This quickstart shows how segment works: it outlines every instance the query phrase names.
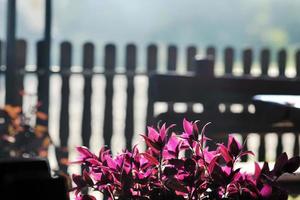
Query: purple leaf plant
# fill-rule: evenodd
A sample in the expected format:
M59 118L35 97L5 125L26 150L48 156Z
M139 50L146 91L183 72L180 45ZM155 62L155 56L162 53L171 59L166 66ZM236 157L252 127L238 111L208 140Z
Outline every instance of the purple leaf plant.
M205 145L206 141L210 139L205 136L205 125L200 132L196 122L190 122L184 119L183 124L184 131L179 136L169 130L173 126L167 127L165 123L157 130L148 126L148 133L142 136L148 147L146 151L141 152L135 145L131 151L125 150L121 153L113 157L110 150L105 147L101 148L98 156L91 152L85 147L77 147L80 157L73 163L81 164L83 171L82 175L73 175L73 180L76 186L72 189L75 193L76 200L95 200L96 198L90 195L83 193L88 188L103 193L110 200L191 200L246 199L273 200L283 200L288 198L287 192L278 185L277 180L283 173L293 173L300 167L300 157L298 156L288 159L286 152L281 154L278 158L273 169L271 171L268 164L266 161L261 168L258 163L254 163L255 169L254 174L241 172L240 168L236 168L236 163L240 161L241 157L254 154L250 151L245 151L242 145L231 135L229 135L227 145L223 144L217 144L216 150L211 150ZM182 156L186 151L190 152L188 157Z

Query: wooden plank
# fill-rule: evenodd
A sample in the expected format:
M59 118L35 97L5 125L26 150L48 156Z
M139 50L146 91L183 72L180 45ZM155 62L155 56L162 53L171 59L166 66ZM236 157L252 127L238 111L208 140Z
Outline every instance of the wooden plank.
M6 89L5 102L6 104L10 104L17 105L18 101L14 99L18 96L18 92L17 89L18 89L14 83L14 81L17 75L16 62L16 0L10 0L12 1L7 1L7 15L6 20L7 18L6 29L6 52L5 50L6 58L6 73L5 77L6 85Z
M175 45L171 45L169 46L168 47L168 51L167 56L168 54L167 61L167 71L170 72L174 72L176 71L177 63L177 47ZM168 103L168 112L174 112L174 108L172 103Z
M65 41L61 43L60 48L60 68L62 75L61 99L60 120L59 132L60 144L60 148L58 152L57 153L58 158L58 162L60 169L66 172L67 171L67 167L64 162L64 160L67 160L68 156L68 142L70 129L69 126L69 101L70 89L69 82L70 74L64 72L69 72L72 64L72 46L70 42Z
M177 63L177 47L175 45L171 45L169 46L168 47L167 62L167 70L170 71L176 71Z
M15 97L14 102L15 106L16 105L22 106L22 97L21 93L24 89L23 82L23 75L21 72L25 70L26 60L27 48L27 44L25 40L17 40L16 43L16 61L15 59L16 67L16 71L14 72L14 76L13 85L15 85L10 87L14 87Z
M285 73L287 58L287 54L285 49L281 49L281 51L280 49L277 56L278 68L279 72L279 76L284 77L285 77ZM276 155L279 156L282 152L283 151L282 136L280 133L278 136L278 142L276 150Z
M38 108L38 111L42 112L48 115L49 111L49 71L50 73L49 64L49 53L48 55L49 47L48 45L50 44L43 40L37 43L37 63L38 83L38 101L40 105ZM38 118L36 123L48 127L48 120L44 120L39 119Z
M227 47L224 51L224 62L225 70L225 74L232 74L233 70L234 60L234 49L231 47Z
M148 83L149 83L147 92L148 98L147 107L146 122L146 126L149 125L154 124L152 123L153 121L154 107L154 103L152 99L150 98L149 98L151 94L150 93L150 75L155 73L157 70L157 46L152 44L147 47L147 71L149 79Z
M260 58L261 74L264 76L268 76L268 72L270 63L270 50L266 48L265 48L261 50Z
M279 176L278 182L280 186L281 187L286 190L288 194L292 196L296 196L299 195L300 191L299 192L300 179L300 175L299 173L291 174L286 174L288 173L284 174L280 177Z
M279 50L277 57L277 61L279 73L279 76L285 76L285 72L287 59L287 53L285 49L280 49L282 50Z
M243 56L243 62L244 74L249 75L251 73L251 69L253 61L253 53L252 49L245 49L243 52L242 58Z
M68 73L64 73L62 76L62 86L61 90L62 98L61 102L60 123L60 138L61 146L67 146L69 135L69 97L70 93L69 80L70 76ZM69 72L72 64L72 46L70 42L65 41L61 43L60 48L60 62L61 72L65 72Z
M218 78L210 78L200 77L172 75L154 75L150 77L150 85L151 91L150 96L154 101L173 102L192 102L221 101L231 103L252 103L252 96L259 94L275 94L300 95L300 90L294 89L299 87L300 83L300 79L294 78L295 79L279 78L265 78L246 76L242 77L226 76Z
M296 52L295 57L296 72L296 76L299 77L300 77L300 50L299 48Z
M146 65L147 67L147 72L150 73L155 72L157 69L157 59L158 49L156 45L154 44L150 44L147 48L147 59L146 57L147 61Z
M242 58L243 62L243 72L244 74L249 75L251 74L251 69L253 62L253 53L252 49L245 49L243 52ZM243 111L241 112L248 112L248 109L247 109L249 105L247 104L242 104L243 108ZM242 135L242 141L244 142L246 140L246 136ZM244 156L242 159L242 161L246 161L248 156ZM247 150L247 143L245 143L245 150Z
M233 75L234 58L234 49L231 47L226 47L224 50L224 71L225 75ZM224 112L231 112L230 107L232 105L228 104L224 104Z
M196 68L195 70L197 79L204 79L202 80L214 79L214 64L213 66L214 61L210 58L201 59L196 58L195 62L196 64ZM211 111L209 112L214 112L218 113L219 112L218 107L218 103L213 101L206 101L204 102L200 102L202 103L204 108L204 112Z
M224 50L224 56L223 60L224 64L224 71L225 75L233 75L234 59L234 49L231 47L226 47ZM224 104L224 112L231 112L230 107L232 105L228 104Z
M195 66L194 62L195 64L195 57L197 53L197 50L195 46L189 46L186 50L186 61L187 71L190 72L194 71Z
M6 76L5 81L6 79L6 104L9 104L17 106L22 106L22 97L20 93L23 89L23 77L20 72L24 70L26 63L26 57L27 45L25 41L23 40L19 40L14 43L15 47L13 48L15 51L13 56L15 60L7 62Z
M44 25L45 23L44 32L44 40L49 43L51 42L51 31L52 25L51 27L52 23L52 0L46 0L45 3L45 21Z
M211 61L212 59L213 64L213 68L215 65L215 63L217 59L216 56L217 56L216 54L216 50L214 46L208 46L206 49L206 57L210 59Z
M127 76L127 96L126 115L125 128L126 148L131 150L132 146L132 142L134 130L134 95L135 91L134 86L134 77L133 73L136 69L136 56L137 58L136 51L136 46L133 44L128 44L126 47L126 64L125 64L127 73L128 72L133 72L128 75Z
M195 59L196 59L195 57L197 53L197 50L195 46L189 46L186 51L186 68L188 72L191 72L195 71ZM193 110L193 104L189 103L187 105L187 110L188 112L192 112Z
M37 46L37 63L38 83L38 90L37 88L38 94L38 101L40 105L38 108L38 111L43 112L48 115L49 111L49 70L50 72L48 60L49 43L43 40L44 41L38 41ZM48 120L45 120L37 119L37 124L44 125L48 127Z
M84 96L83 107L82 126L81 133L83 145L87 147L90 147L90 140L92 132L91 124L92 118L91 109L91 105L92 85L92 72L94 65L94 45L91 43L85 43L83 47L83 67L86 74L84 77Z
M214 61L210 58L196 58L195 61L195 73L197 76L198 77L205 79L213 79L214 77L214 67L213 63Z
M105 71L110 72L110 73L105 75L106 82L105 95L105 102L104 119L103 134L104 140L105 146L106 144L109 148L111 144L111 140L113 132L113 91L114 93L113 84L114 76L113 72L115 72L116 62L116 48L114 44L109 44L105 46L105 58L104 63Z
M260 59L261 75L264 76L268 76L268 72L270 63L270 50L266 48L264 48L263 50L262 48L260 55ZM266 156L266 148L265 137L264 135L260 135L260 143L258 153L258 160L261 161L265 160Z

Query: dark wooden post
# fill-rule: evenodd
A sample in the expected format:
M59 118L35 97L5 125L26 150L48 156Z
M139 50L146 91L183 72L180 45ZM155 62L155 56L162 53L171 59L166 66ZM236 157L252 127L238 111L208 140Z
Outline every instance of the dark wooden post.
M45 54L44 59L45 59L44 63L47 68L50 68L51 64L51 31L52 13L52 6L51 4L52 0L45 0L45 17L44 34L44 40L46 44L46 48L47 47L44 51Z
M231 47L227 47L226 49L225 47L224 54L224 62L225 70L225 74L229 74L232 75L233 73L234 57L234 49Z
M251 69L253 61L253 53L252 49L245 49L243 52L243 62L244 74L246 75L250 75L251 71Z
M48 115L49 113L49 84L50 78L49 80L50 74L50 58L51 36L51 0L46 0L45 5L45 13L44 38L43 40L38 42L37 45L37 59L38 81L38 102L41 104L38 110ZM37 124L44 124L42 125L48 126L48 122L47 120L43 120L37 119Z
M244 75L251 75L251 70L253 63L253 53L252 49L245 49L243 52L242 58L243 62L243 71ZM245 145L244 148L245 151L248 150L247 147L247 143L246 138L247 140L246 134L242 134L242 140ZM247 113L248 111L248 104L243 104L243 112ZM249 156L244 156L242 159L242 161L247 161L248 157ZM261 136L261 138L263 137L265 136Z
M146 62L148 76L148 80L149 80L149 76L157 71L157 52L158 50L156 45L152 44L147 47L147 64ZM148 88L148 97L147 108L146 125L151 125L153 121L154 113L154 104L153 100L149 98L149 86ZM149 83L147 84L149 85Z
M214 78L214 73L213 60L209 58L206 58L196 57L196 61L195 59L196 65L195 71L197 75L197 76L201 76L201 77L206 79L210 79Z
M18 71L16 67L16 35L16 0L11 0L7 1L7 17L6 44L6 100L5 98L6 104L18 105L16 98L19 94L18 88L17 88L15 84L15 80L18 75Z
M196 56L195 63L195 73L200 77L203 79L208 79L206 80L213 79L214 77L214 71L213 60L209 58L205 58L199 57ZM218 104L215 103L217 102L203 102L204 112L219 112L218 109Z
M83 49L83 57L84 77L84 98L83 109L82 128L81 133L83 144L84 146L89 147L90 147L90 140L92 131L91 126L91 105L92 85L92 76L94 64L94 45L91 43L85 43Z
M105 146L106 144L109 148L111 145L111 140L113 132L113 91L114 93L113 84L114 76L116 64L116 49L115 45L111 44L107 44L105 48L105 56L104 65L106 74L105 75L106 82L105 95L105 103L104 118L103 135Z
M262 49L260 57L261 70L261 74L264 76L268 76L268 72L270 63L270 50L265 48L266 49Z
M69 82L70 74L70 70L72 63L72 47L71 43L67 42L62 42L60 48L60 64L62 77L61 100L60 121L59 131L60 145L60 149L58 149L57 154L58 162L59 166L62 171L67 172L67 165L65 165L65 162L68 158L68 150L69 128L69 99L70 91Z
M287 60L287 54L285 49L280 49L282 50L279 50L277 57L278 68L279 72L279 76L281 77L285 77L285 72ZM278 136L278 142L276 151L276 155L278 156L282 153L283 149L282 140L282 133L279 133Z
M132 146L132 142L134 130L134 95L135 91L134 86L134 79L136 67L136 56L137 58L136 50L136 46L133 44L129 44L126 48L126 65L125 63L127 74L127 96L126 117L125 128L126 148L131 150Z
M195 68L194 64L195 64L194 62L196 54L197 54L197 50L195 46L189 46L186 51L186 63L187 71L189 72L193 72Z
M197 53L197 51L196 47L192 46L189 46L186 51L186 68L188 72L194 72L195 70L195 57ZM187 107L187 111L189 112L193 112L193 104L189 103L188 103Z
M206 55L208 58L212 60L213 64L212 63L213 67L214 68L216 60L216 55L217 57L216 52L216 48L213 46L208 46L206 50Z
M44 37L46 42L50 43L51 41L51 34L52 12L52 0L45 0L45 22Z
M37 44L37 53L36 51L37 57L37 63L38 83L38 101L40 105L38 108L39 111L44 113L48 115L49 107L49 74L50 72L47 57L48 59L48 53L47 55L48 49L48 43L43 40L44 41L39 41ZM37 119L37 124L41 124L47 126L48 126L48 121Z
M174 72L176 71L177 63L177 55L178 55L177 51L177 47L174 45L170 45L169 47L168 45L167 58L167 71L170 72ZM168 103L168 112L174 112L173 103Z
M17 71L15 73L14 87L15 87L16 94L14 101L16 105L22 106L22 96L20 93L24 90L23 81L23 73L25 70L26 61L26 57L27 51L26 52L27 46L27 44L25 40L19 40L15 42L17 43L16 44L15 67Z
M287 53L285 49L281 49L281 51L280 49L277 56L278 68L279 72L279 76L285 77L285 73L287 58Z

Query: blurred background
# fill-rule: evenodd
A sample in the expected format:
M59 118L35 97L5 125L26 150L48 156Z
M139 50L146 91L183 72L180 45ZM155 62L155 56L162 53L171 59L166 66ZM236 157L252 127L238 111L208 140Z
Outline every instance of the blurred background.
M162 45L175 44L181 47L192 44L201 47L213 45L220 49L229 45L239 49L249 47L256 49L267 47L275 50L282 47L293 49L299 45L299 10L300 2L291 0L282 1L278 0L254 0L250 1L228 0L221 1L193 0L182 1L178 0L154 0L150 1L144 0L133 0L129 2L121 0L66 0L62 1L54 0L52 3L53 11L52 34L53 44L57 45L63 40L70 40L74 45L75 55L79 54L80 45L86 41L91 41L98 45L112 42L120 46L133 41L142 49L151 42ZM29 63L34 64L34 45L36 41L42 38L44 25L44 1L38 0L27 0L25 1L17 1L17 37L26 39L29 43ZM5 39L6 0L0 0L0 38ZM58 64L57 48L53 48L52 64ZM80 60L78 56L74 56L74 62L79 66ZM101 65L99 57L96 64ZM144 65L140 61L139 66Z
M92 42L95 46L95 62L94 71L103 72L104 46L109 43L116 44L117 50L116 69L120 72L124 72L125 48L128 43L135 43L137 48L137 71L143 72L146 68L146 49L149 44L156 44L158 48L158 71L166 71L167 55L166 51L169 45L174 45L178 46L177 69L179 73L185 71L186 60L185 55L186 47L191 45L197 47L200 54L205 54L205 49L209 46L214 46L216 50L216 67L216 73L224 74L223 52L224 48L230 46L237 50L235 55L234 72L238 74L242 72L241 65L242 49L252 48L254 55L252 72L259 75L259 53L262 48L269 48L271 52L270 74L278 74L278 70L275 66L277 52L283 48L287 51L287 68L286 75L292 77L296 75L294 53L300 44L300 11L300 1L288 0L254 0L250 1L230 0L217 1L205 0L150 0L133 0L129 1L119 0L52 0L52 9L51 68L53 72L59 70L60 54L60 43L68 40L72 45L72 71L78 72L82 71L82 47L85 42ZM27 40L27 57L25 69L34 71L36 67L36 43L44 38L44 29L45 1L37 0L17 0L16 31L16 38ZM80 74L72 74L70 78L70 98L68 105L70 109L70 136L68 142L70 153L69 160L75 160L74 147L82 144L80 135L82 118L84 77ZM114 81L114 87L113 114L114 128L113 132L112 145L115 153L126 146L123 131L125 126L126 92L126 76L116 74ZM106 81L103 74L95 74L93 78L92 111L92 126L91 149L96 152L103 143L103 137L104 101L105 97L104 90ZM59 74L53 74L50 79L49 132L55 144L59 146L59 127L62 81ZM139 135L145 131L147 92L147 76L135 76L135 87L134 144L138 141ZM0 40L6 41L7 0L0 0ZM29 74L24 77L24 90L30 94L36 94L37 88L37 76ZM5 104L4 97L5 93L4 78L0 78L0 107ZM26 109L37 101L37 97L25 96L23 106ZM272 141L266 140L270 147L268 155L271 161L275 156L274 144L272 147ZM292 152L290 148L287 144L284 150ZM163 105L154 111L164 109ZM251 142L256 146L255 137ZM274 134L266 137L274 138ZM4 69L4 65L0 68Z

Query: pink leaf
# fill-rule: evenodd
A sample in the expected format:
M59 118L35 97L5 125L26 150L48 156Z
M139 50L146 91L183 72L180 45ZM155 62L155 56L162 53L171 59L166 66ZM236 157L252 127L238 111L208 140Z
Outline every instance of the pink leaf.
M152 127L148 127L148 138L153 141L157 141L159 137L159 133L153 128Z
M158 160L154 157L147 153L140 153L140 155L144 156L149 162L150 160L150 163L154 165L158 165L159 164Z
M183 122L183 126L185 133L188 133L186 134L191 135L193 132L193 124L192 123L188 121L184 118Z
M262 197L267 198L271 196L272 192L272 187L270 185L266 184L265 184L261 190L260 193Z

